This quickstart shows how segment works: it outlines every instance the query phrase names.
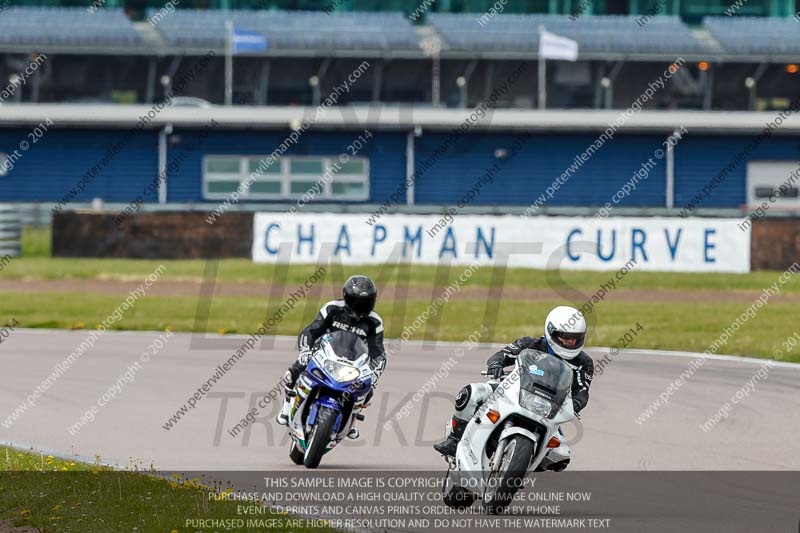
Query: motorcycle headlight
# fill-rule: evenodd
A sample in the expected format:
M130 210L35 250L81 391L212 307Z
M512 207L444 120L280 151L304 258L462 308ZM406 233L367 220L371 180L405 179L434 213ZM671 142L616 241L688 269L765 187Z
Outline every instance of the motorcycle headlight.
M526 390L522 389L520 393L520 405L524 408L534 413L539 416L544 417L549 419L554 417L557 411L554 404L550 401Z
M337 381L342 382L355 381L360 375L359 370L352 366L344 364L331 360L326 360L323 364L324 369Z

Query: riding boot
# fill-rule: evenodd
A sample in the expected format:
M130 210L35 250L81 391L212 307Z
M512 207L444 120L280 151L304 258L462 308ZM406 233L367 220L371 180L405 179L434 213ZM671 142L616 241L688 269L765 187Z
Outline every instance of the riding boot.
M285 395L284 402L279 413L276 418L277 423L280 425L287 426L289 422L289 419L291 412L292 405L294 400L295 394L294 390L285 387Z
M453 457L455 456L458 444L463 435L463 434L468 422L454 417L452 419L452 428L450 433L445 440L433 446L435 450L443 455Z

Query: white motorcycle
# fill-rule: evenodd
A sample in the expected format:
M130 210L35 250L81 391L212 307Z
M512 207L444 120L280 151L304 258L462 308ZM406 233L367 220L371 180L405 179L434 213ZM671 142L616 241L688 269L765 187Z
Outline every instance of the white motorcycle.
M468 508L480 496L484 511L491 515L503 512L519 489L524 487L527 474L541 465L549 451L562 445L563 435L558 431L561 425L575 418L571 392L573 369L568 363L552 355L534 350L524 350L519 354L515 367L499 384L493 381L494 393L478 409L468 424L460 441L454 458L447 458L449 467L444 488L443 503L454 508Z

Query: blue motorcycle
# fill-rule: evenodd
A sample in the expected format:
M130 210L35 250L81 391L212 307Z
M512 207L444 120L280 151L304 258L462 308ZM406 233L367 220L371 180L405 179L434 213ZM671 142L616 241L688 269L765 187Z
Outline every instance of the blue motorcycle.
M290 459L296 464L302 464L309 468L315 468L319 465L323 455L333 449L348 433L356 420L364 420L360 412L373 385L374 375L369 364L368 348L365 342L355 334L343 331L335 331L326 334L319 340L307 367L296 383L288 427L292 440Z

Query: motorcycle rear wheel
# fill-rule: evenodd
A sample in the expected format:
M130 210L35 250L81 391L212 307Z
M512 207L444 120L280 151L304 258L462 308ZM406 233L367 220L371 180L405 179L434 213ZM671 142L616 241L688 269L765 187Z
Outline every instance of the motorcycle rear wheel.
M330 441L330 437L332 433L337 416L337 412L325 406L320 406L319 410L317 414L314 427L305 452L303 463L306 467L312 469L318 467Z
M535 444L525 436L517 435L505 446L499 469L490 476L490 485L485 492L482 507L487 514L500 514L509 506L515 494L523 484L523 481L527 474L527 470L535 451Z

